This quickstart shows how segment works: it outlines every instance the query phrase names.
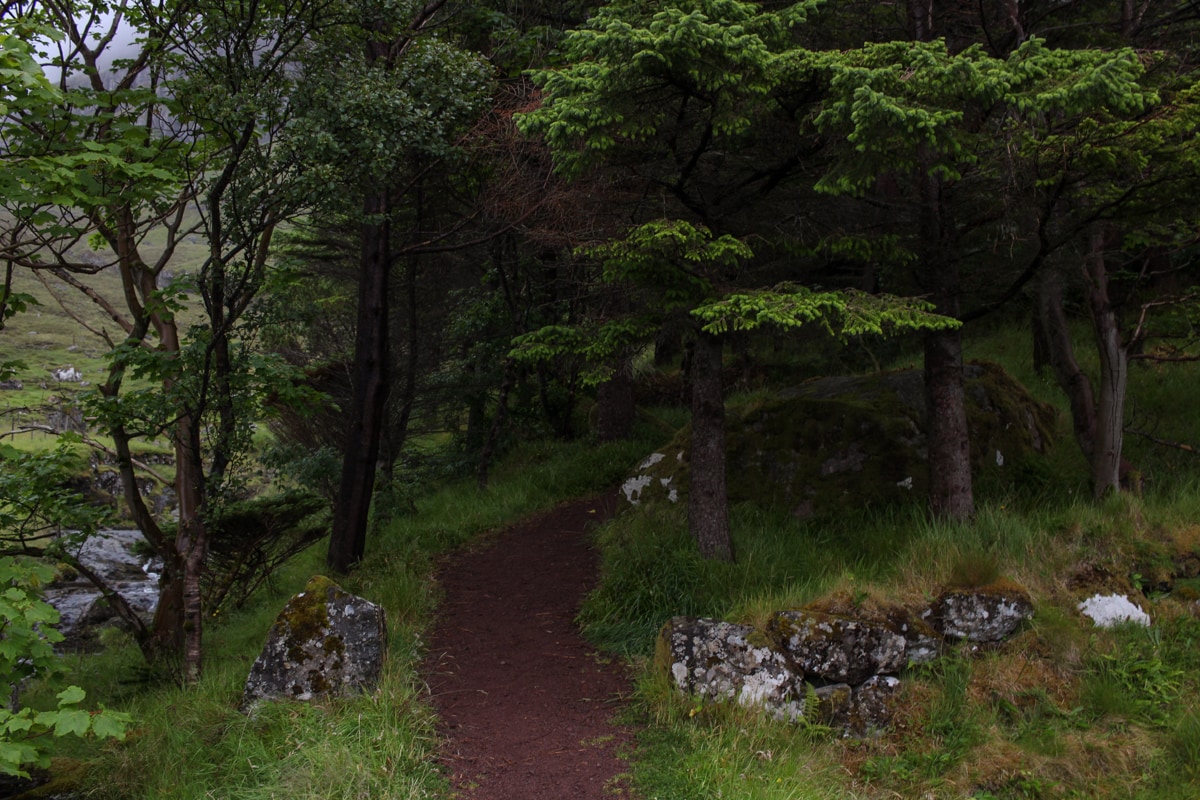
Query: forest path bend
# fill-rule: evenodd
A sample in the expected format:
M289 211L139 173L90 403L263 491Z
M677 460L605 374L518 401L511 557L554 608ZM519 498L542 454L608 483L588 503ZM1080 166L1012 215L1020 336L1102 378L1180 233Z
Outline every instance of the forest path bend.
M614 725L612 719L630 685L620 660L601 656L582 639L574 622L585 594L595 585L599 561L588 540L591 529L615 513L616 492L566 503L516 525L480 546L469 547L451 556L437 571L444 596L430 638L425 670L444 743L441 760L451 777L456 797L472 800L609 800L631 796L620 777L629 767L616 753L633 739L631 732Z

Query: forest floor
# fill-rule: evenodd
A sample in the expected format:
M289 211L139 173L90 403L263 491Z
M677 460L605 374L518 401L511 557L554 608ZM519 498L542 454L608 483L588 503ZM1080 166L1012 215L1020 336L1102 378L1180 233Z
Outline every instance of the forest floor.
M621 660L600 654L582 639L574 622L582 600L597 580L598 558L589 541L591 529L615 513L616 493L565 503L450 556L438 569L438 581L444 595L430 640L425 672L440 719L443 764L451 778L456 798L467 800L595 800L628 797L628 764L620 756L632 746L633 732L613 721L631 687Z

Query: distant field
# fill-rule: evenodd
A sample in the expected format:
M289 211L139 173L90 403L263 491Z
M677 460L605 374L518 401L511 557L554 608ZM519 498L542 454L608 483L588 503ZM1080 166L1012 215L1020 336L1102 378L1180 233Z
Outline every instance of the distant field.
M44 406L56 397L72 394L83 385L92 384L103 377L108 343L94 331L106 334L118 342L123 331L102 309L76 289L47 274L45 284L29 271L19 271L14 277L14 291L34 296L39 304L8 320L0 334L0 361L19 360L26 366L15 375L24 385L23 390L0 390L0 434L19 426L15 409ZM199 236L189 236L176 250L167 272L172 277L199 271L208 248ZM119 273L114 267L92 275L79 275L80 280L120 308L124 307ZM155 229L144 241L143 257L149 260L160 257L165 245L165 231ZM54 377L54 371L70 367L81 374L83 383L61 382ZM94 253L76 252L80 260L106 261L112 254L105 249ZM37 434L29 434L14 441L22 447L36 446ZM38 421L41 416L35 411L25 420Z

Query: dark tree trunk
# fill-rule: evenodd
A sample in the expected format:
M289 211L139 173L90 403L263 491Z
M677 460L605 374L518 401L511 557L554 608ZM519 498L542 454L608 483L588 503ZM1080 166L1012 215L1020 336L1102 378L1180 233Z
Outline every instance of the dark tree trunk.
M924 373L928 438L929 489L930 505L934 515L961 520L971 517L974 512L972 479L970 465L970 445L964 394L961 330L929 331L924 338ZM941 183L928 172L929 154L922 154L923 174L919 177L920 201L920 233L928 287L937 312L954 319L959 316L960 277L958 264L952 253L951 233L943 217L944 198Z
M200 680L202 660L203 605L201 583L201 576L207 553L207 533L204 517L205 504L204 477L199 431L191 417L183 417L179 423L179 437L185 444L177 449L177 491L179 498L179 522L175 546L182 569L182 584L181 591L183 626L183 680L185 684L195 684Z
M634 385L632 377L632 365L630 359L623 359L612 377L597 389L597 413L595 426L596 436L601 443L628 439L631 435L636 412Z
M386 216L390 210L390 195L385 191L368 197L363 206L368 222L364 224L358 298L358 309L349 429L345 440L342 473L335 509L327 561L332 571L345 573L363 557L388 387L388 282L390 270L390 226Z
M679 358L683 348L679 331L673 328L663 327L656 336L654 344L654 365L661 368L669 365Z
M507 419L511 390L516 381L515 363L510 359L506 361L504 373L498 396L496 413L489 431L487 438L484 442L480 452L476 475L478 488L483 491L489 483L490 467Z
M1098 232L1093 235L1091 249L1085 267L1087 279L1088 304L1100 362L1099 395L1096 411L1095 437L1091 457L1091 473L1094 495L1098 499L1110 492L1120 490L1124 421L1124 408L1128 376L1128 353L1122 342L1116 313L1110 300L1108 280L1104 252L1104 235Z
M1061 274L1051 271L1044 276L1039 288L1038 311L1038 326L1042 336L1045 355L1059 385L1068 397L1075 439L1090 465L1096 436L1096 408L1091 382L1080 367L1075 357L1069 330L1063 308Z
M969 437L965 407L961 337L957 331L941 331L925 334L924 353L928 447L930 507L936 515L960 520L968 518L974 514Z
M688 502L689 527L703 557L730 561L734 558L728 518L728 500L726 478L726 458L722 372L722 342L718 337L699 331L692 352L691 370L692 386L691 419L692 425L690 479Z

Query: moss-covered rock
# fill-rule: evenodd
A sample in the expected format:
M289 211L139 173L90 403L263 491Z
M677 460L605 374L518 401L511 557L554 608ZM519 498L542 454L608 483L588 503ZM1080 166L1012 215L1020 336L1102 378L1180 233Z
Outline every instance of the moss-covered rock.
M928 478L922 373L916 369L874 375L822 378L727 413L727 470L730 499L784 508L801 517L838 512L844 508L924 498ZM1056 419L1052 407L1037 402L997 364L975 363L965 368L973 470L978 478L993 476L1033 455L1045 452L1051 443ZM627 483L625 494L630 501L659 500L678 502L685 496L689 478L690 428L683 428L667 448L645 460Z
M386 631L383 608L350 594L324 576L314 576L303 591L292 598L278 616L270 631L266 645L252 668L245 687L243 705L247 707L260 700L275 698L306 700L319 696L372 688L379 679L386 647Z

